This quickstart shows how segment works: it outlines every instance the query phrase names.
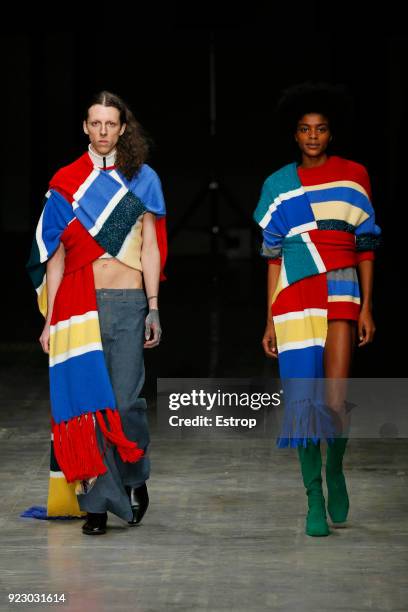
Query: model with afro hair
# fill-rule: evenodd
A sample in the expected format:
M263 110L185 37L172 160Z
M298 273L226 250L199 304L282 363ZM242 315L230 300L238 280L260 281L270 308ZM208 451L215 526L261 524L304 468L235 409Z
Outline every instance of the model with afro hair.
M299 159L301 152L294 139L288 139L288 135L295 132L299 121L304 114L317 113L325 117L330 127L331 137L327 150L331 154L346 154L351 150L352 130L355 112L353 100L351 96L344 85L321 82L315 83L308 81L290 87L282 91L275 108L275 121L279 139L287 153L292 158Z
M372 311L373 262L380 235L372 206L370 182L365 166L338 155L353 117L353 102L344 85L306 82L284 90L275 109L279 130L295 148L294 161L279 169L266 179L254 217L263 230L262 254L268 263L268 296L267 321L262 343L266 356L278 359L281 379L325 378L324 404L331 426L323 430L321 412L315 411L317 418L314 431L310 429L311 418L301 401L296 404L297 412L284 419L278 447L297 447L308 500L308 509L305 532L312 537L330 535L322 487L320 439L327 439L326 479L328 492L328 512L334 525L345 522L349 508L349 501L342 463L350 426L345 382L350 375L353 351L356 344L361 347L373 341L375 330Z

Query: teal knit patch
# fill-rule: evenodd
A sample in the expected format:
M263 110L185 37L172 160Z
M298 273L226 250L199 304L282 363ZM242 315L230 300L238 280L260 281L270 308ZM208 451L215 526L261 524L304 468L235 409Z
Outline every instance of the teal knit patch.
M285 266L288 282L290 284L302 279L319 273L318 268L309 250L307 245L302 239L300 235L297 235L285 238L283 242L283 253Z
M264 183L260 200L254 213L254 219L259 224L267 212L271 204L275 199L283 194L301 187L300 181L296 171L296 163L290 163L276 171L266 179Z

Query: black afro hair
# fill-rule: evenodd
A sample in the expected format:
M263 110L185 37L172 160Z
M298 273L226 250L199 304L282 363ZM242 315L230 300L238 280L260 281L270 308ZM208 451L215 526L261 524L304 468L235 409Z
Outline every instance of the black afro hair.
M329 122L330 129L334 138L331 148L340 153L347 149L350 143L354 118L354 107L352 98L345 85L341 84L333 84L325 82L318 82L306 81L306 82L294 85L282 91L275 110L275 118L281 142L292 140L292 136L295 132L298 121L304 115L308 113L318 113L324 115Z
M333 132L337 131L336 128L343 127L346 122L350 120L353 113L351 96L344 85L320 82L314 83L308 80L307 82L295 85L283 91L277 105L277 112L281 120L285 120L293 133L296 127L298 121L305 113L319 113L325 116L328 120Z

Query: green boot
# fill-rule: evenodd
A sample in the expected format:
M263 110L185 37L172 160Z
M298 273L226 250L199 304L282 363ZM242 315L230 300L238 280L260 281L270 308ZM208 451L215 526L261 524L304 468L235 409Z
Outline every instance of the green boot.
M328 512L333 523L342 523L346 521L349 508L349 499L342 467L342 462L348 438L342 437L340 438L335 438L333 442L327 446L326 465L326 480L328 492Z
M316 445L309 439L307 448L300 446L298 448L298 453L301 465L301 470L304 484L306 488L308 499L308 512L306 520L306 524L305 533L310 536L326 536L330 534L329 527L327 521L324 496L323 497L321 470L322 464L320 445L320 440Z

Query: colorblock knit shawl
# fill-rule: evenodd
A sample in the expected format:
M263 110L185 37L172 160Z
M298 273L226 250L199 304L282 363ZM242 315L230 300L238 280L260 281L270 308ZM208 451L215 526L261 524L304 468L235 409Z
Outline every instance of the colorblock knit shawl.
M96 419L105 439L116 446L123 461L136 462L144 453L124 435L103 353L99 324L92 262L106 252L129 266L140 270L141 226L145 211L156 214L156 229L163 271L166 255L165 208L159 179L154 171L145 163L132 181L128 181L114 169L103 170L95 167L87 152L72 164L60 170L52 179L36 232L27 268L37 292L40 311L46 316L47 308L46 263L62 242L65 249L65 265L64 274L55 297L51 321L49 362L52 429L56 459L68 482L90 479L107 471L97 445L95 426Z
M281 434L277 441L279 447L306 445L309 438L315 441L323 437L331 440L334 433L334 425L324 405L323 388L317 379L324 378L323 355L327 332L328 293L326 271L356 266L357 251L366 251L378 248L380 229L375 223L374 211L370 201L366 172L363 166L335 156L331 160L324 184L308 188L301 184L296 163L289 164L273 174L265 181L254 217L263 230L262 256L269 258L281 258L280 274L272 303L272 313L276 333L280 374L285 392L285 411Z

